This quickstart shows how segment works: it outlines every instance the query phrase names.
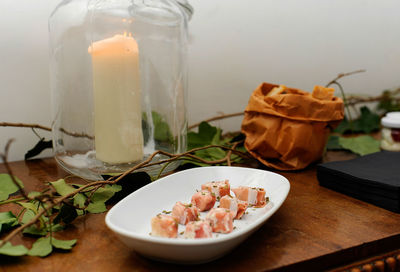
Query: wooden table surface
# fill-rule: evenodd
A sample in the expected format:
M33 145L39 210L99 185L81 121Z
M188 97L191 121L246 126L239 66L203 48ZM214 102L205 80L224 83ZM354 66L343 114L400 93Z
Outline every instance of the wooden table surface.
M16 258L0 256L0 271L189 271L269 271L274 270L297 271L318 271L336 268L354 262L395 250L400 248L400 215L327 189L319 186L314 165L305 170L296 172L278 172L290 181L291 187L288 197L279 210L254 234L229 254L222 258L213 262L192 267L156 262L140 256L120 242L106 226L104 220L106 214L90 214L77 220L61 234L64 239L78 239L76 246L69 252L57 252L45 258L27 256ZM27 190L40 189L44 183L64 177L68 174L58 167L53 159L44 159L11 163L14 174L24 181ZM28 237L17 237L11 242L16 243L22 242L29 247L32 240ZM0 206L0 211L8 210L9 206ZM0 173L5 173L4 166L0 164ZM54 237L61 237L59 232ZM361 262L358 266L362 268Z

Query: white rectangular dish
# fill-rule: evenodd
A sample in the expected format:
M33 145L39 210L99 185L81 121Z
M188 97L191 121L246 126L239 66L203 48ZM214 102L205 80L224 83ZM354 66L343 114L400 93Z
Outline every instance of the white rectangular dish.
M255 231L273 214L277 211L287 197L290 187L288 180L283 176L267 171L257 169L225 166L212 166L191 169L179 172L160 179L134 192L114 206L108 213L106 217L106 225L117 234L122 241L138 253L151 258L168 262L185 263L202 263L214 260L228 253ZM151 230L150 219L164 210L171 210L176 201L190 203L191 196L206 182L224 180L229 179L232 188L240 186L260 187L265 189L270 201L264 208L248 208L248 212L239 220L234 221L235 230L228 234L214 234L212 238L198 239L186 239L181 235L177 238L168 238L154 237L150 235ZM184 226L180 226L179 231L184 230Z

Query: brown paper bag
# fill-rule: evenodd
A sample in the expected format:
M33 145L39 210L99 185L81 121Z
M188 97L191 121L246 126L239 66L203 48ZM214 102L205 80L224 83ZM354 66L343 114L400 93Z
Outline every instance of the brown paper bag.
M337 126L344 117L343 100L333 96L334 89L316 86L312 94L301 90L267 83L262 83L251 95L242 124L242 132L246 135L245 147L254 157L267 166L281 170L296 170L305 168L311 163L321 158L323 154L325 145L331 129Z

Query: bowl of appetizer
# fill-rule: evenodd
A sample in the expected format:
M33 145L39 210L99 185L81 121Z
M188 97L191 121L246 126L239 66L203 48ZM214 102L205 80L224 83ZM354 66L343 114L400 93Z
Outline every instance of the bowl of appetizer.
M185 170L164 177L134 192L112 207L106 216L106 224L117 236L120 240L138 253L149 258L168 262L192 264L209 262L226 255L265 223L279 208L285 200L290 189L289 181L284 177L273 172L249 168L221 166L212 166Z

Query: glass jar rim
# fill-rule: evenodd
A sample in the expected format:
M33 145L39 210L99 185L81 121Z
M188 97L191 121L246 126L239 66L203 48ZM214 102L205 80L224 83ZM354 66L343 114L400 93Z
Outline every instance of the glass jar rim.
M176 1L183 9L187 15L188 16L188 20L190 20L193 14L194 10L193 6L189 4L187 0L176 0Z

